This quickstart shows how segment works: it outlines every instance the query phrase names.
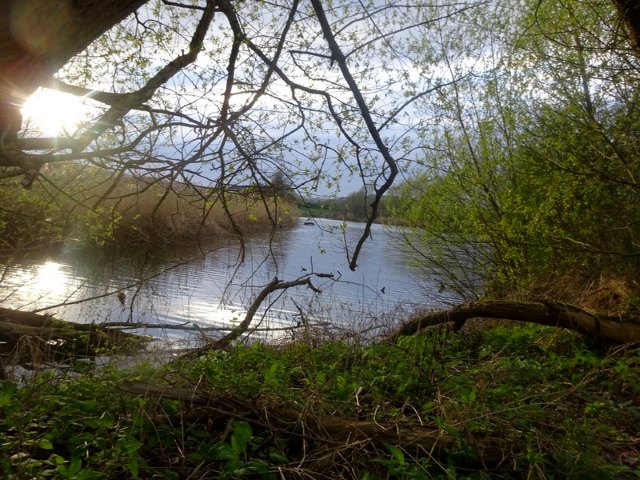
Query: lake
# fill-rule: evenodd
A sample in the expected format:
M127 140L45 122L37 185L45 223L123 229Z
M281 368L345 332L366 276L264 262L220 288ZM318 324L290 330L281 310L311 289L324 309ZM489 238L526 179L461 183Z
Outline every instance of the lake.
M42 253L4 265L0 288L0 306L25 310L40 310L74 322L143 322L149 324L196 325L202 328L233 326L243 319L246 310L261 288L274 278L289 281L310 273L332 274L333 278L312 278L312 283L321 293L302 286L273 293L255 317L253 325L268 329L300 324L300 308L310 323L330 324L330 328L362 328L397 321L416 308L436 308L456 300L438 293L438 279L419 274L411 268L412 254L403 248L398 228L374 225L354 273L349 269L345 245L352 249L365 228L362 223L317 219L312 226L301 220L294 226L279 229L272 233L246 235L244 262L240 263L240 241L235 238L220 239L206 246L175 248L171 252L139 253L131 255L104 254L77 248L71 242L53 252ZM188 336L180 330L146 329L153 336L172 339ZM118 289L126 294L123 305L118 298Z

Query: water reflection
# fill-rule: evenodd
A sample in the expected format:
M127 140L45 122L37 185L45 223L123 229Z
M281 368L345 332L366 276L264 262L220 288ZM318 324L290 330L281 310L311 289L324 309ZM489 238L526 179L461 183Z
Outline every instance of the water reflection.
M42 291L58 293L65 291L66 287L67 277L65 273L62 269L63 265L59 263L51 261L48 261L37 267L37 273L35 279L35 288Z
M44 262L12 269L7 269L3 278L1 294L3 301L9 301L9 305L14 307L34 309L46 305L52 299L64 299L71 288L71 280L66 270L68 265L54 261L48 260Z
M245 263L238 264L240 243L235 239L218 241L203 252L192 246L159 255L150 253L126 257L104 256L68 248L49 254L46 258L26 260L6 267L0 288L0 299L3 306L33 310L61 304L52 311L62 318L80 322L103 322L194 323L203 327L235 325L244 318L246 310L259 291L275 277L288 281L312 272L333 274L334 278L313 278L313 284L322 294L305 287L297 287L273 295L258 315L263 325L276 326L296 324L299 320L299 305L313 321L328 321L334 324L365 323L403 309L410 310L414 305L437 306L425 292L435 291L434 279L419 276L408 268L411 256L387 227L374 226L355 273L348 269L347 246L355 245L364 228L364 224L323 220L316 226L305 225L302 221L294 227L246 238ZM121 305L116 294L120 288L127 292L125 304Z

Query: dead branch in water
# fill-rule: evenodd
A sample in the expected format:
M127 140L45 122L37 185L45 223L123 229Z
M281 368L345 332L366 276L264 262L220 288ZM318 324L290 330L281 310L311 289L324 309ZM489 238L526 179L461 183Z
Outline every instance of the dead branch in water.
M311 279L314 276L320 278L333 278L333 274L317 273L309 273L294 280L285 282L276 277L265 286L251 304L242 322L225 336L188 353L186 356L197 356L211 350L224 349L248 330L250 325L262 302L272 293L279 290L285 290L297 286L306 286L318 294L322 292L312 284Z
M98 324L104 328L116 328L122 330L151 329L166 330L196 331L199 332L229 332L234 330L238 327L226 326L201 326L193 322L185 322L177 324L171 323L160 323L138 322L134 323L128 322L105 322ZM298 325L289 325L291 326L251 328L251 332L294 332L303 328ZM327 322L319 322L308 325L312 327L322 327L330 324Z
M45 361L49 359L84 356L93 357L100 351L124 352L137 351L145 347L149 339L146 337L113 329L109 329L97 324L80 324L56 319L49 315L43 315L4 308L0 308L0 354L8 356L11 361L19 364L40 361ZM29 344L29 349L21 349L20 345Z

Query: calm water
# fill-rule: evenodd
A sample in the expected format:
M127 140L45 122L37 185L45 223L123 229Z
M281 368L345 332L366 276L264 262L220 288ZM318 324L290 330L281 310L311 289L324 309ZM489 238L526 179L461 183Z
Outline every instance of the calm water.
M189 323L204 327L233 325L243 319L246 310L261 288L275 277L288 282L310 272L334 274L334 280L314 277L311 282L323 293L316 293L304 286L273 293L253 321L262 327L287 326L298 323L300 306L310 322L329 322L335 326L361 326L380 323L380 317L410 311L415 307L437 307L447 300L438 296L434 279L420 277L409 268L411 257L403 248L396 231L391 227L374 226L371 238L367 241L356 272L349 271L345 244L352 248L365 227L359 223L318 220L318 225L305 225L302 220L294 227L278 230L273 236L262 234L247 236L244 263L238 264L240 250L238 239L229 239L200 250L196 248L183 249L159 256L143 255L115 258L66 247L55 253L4 266L0 287L0 306L33 310L59 305L47 311L67 320L86 323L103 322ZM119 288L126 292L125 306L121 305L116 294ZM184 335L172 330L163 334L172 337ZM159 336L161 332L152 330L152 334Z

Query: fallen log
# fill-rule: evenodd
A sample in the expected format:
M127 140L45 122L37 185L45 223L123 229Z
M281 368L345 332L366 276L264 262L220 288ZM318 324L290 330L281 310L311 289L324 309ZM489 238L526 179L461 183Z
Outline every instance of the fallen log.
M462 305L446 310L433 312L420 315L404 323L398 330L387 338L391 341L395 341L400 337L414 334L425 328L450 322L454 323L454 330L459 330L467 320L474 318L499 319L526 322L569 329L575 331L608 341L618 343L640 342L640 316L631 314L623 315L608 315L586 310L569 304L551 301L546 301L542 303L530 303L510 301L493 301L489 300Z
M100 352L108 351L113 353L138 351L148 343L148 338L114 329L105 328L99 324L80 324L56 319L50 315L44 315L4 308L0 308L0 354L9 357L10 362L18 364L38 362L57 361L63 358L86 356L84 357L94 357Z
M485 434L466 432L464 436L452 434L435 425L423 425L410 422L384 425L372 419L358 420L318 412L298 406L289 406L282 402L261 402L260 398L244 399L225 393L204 390L200 388L187 389L170 386L156 385L140 381L125 381L118 387L121 391L131 394L179 401L189 404L190 408L197 405L205 409L213 417L220 416L245 421L274 433L300 438L313 444L339 448L360 447L369 445L378 449L384 449L386 445L395 445L414 455L429 456L445 458L448 452L458 450L462 441L474 451L477 462L485 466L497 466L503 462L509 451L521 447L506 439ZM213 418L206 418L207 423L213 423Z

